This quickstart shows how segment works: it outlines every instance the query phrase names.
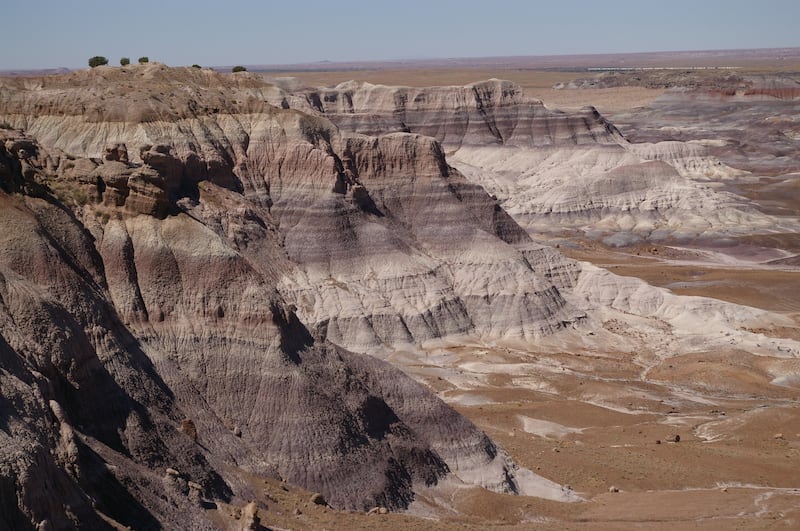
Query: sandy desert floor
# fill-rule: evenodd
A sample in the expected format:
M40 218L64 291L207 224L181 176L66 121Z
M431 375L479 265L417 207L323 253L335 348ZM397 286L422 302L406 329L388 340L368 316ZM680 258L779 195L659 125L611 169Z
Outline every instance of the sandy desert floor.
M767 355L732 338L727 347L699 348L675 336L668 323L609 313L592 326L568 331L534 342L485 346L476 341L431 344L422 352L397 352L388 359L438 392L440 396L482 428L522 466L573 491L582 501L565 503L529 496L507 496L479 489L443 488L422 497L409 514L367 515L334 512L305 503L304 493L282 491L279 485L267 485L267 491L285 498L281 507L298 507L302 515L273 513L272 526L293 528L410 529L800 529L800 356ZM698 295L777 312L788 320L746 331L767 341L777 338L800 342L800 267L768 263L771 248L796 253L800 247L796 234L743 238L736 247L722 250L697 246L646 245L615 249L577 239L561 250L570 257L598 265L618 275L637 277L679 295ZM461 84L492 77L511 79L551 107L571 108L591 104L605 113L629 112L654 102L665 90L636 87L558 91L551 86L577 77L575 72L450 70L286 73L313 85L331 85L350 79L397 85ZM792 198L779 206L782 212L798 211ZM749 190L753 198L760 193L757 186Z

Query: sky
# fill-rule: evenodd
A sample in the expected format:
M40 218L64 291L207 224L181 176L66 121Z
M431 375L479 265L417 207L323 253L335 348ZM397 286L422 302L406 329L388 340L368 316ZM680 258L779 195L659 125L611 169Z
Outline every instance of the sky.
M102 55L117 65L121 56L135 60L142 55L172 66L197 64L212 66L304 63L322 61L350 61L577 54L787 47L800 47L800 0L787 0L427 0L285 0L278 2L267 0L138 0L131 2L88 0L6 0L0 7L0 70L86 67L89 56Z

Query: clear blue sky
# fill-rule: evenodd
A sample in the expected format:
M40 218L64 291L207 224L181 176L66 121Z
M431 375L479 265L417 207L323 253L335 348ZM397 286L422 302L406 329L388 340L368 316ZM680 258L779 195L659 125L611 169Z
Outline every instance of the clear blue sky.
M139 0L124 3L95 0L20 0L4 2L0 9L0 69L84 67L89 56L104 55L115 65L123 55L135 60L142 55L173 65L277 64L326 60L337 61L605 53L718 49L786 47L800 46L800 0L424 0L285 0L278 2L266 0Z

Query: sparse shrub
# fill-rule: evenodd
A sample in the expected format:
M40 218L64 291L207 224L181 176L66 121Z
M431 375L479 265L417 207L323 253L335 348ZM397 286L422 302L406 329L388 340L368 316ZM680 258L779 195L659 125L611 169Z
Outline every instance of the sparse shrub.
M0 129L4 129L8 130L12 129L12 127L8 122L4 121L5 122L0 122Z
M126 66L130 64L130 59L127 57L122 57L119 62L121 66Z
M72 196L75 201L77 205L81 206L85 205L90 202L90 196L86 191L81 188L77 188L73 191Z
M145 56L143 56L138 59L138 63L141 64L149 63L149 57Z
M202 67L198 64L194 64L193 63L192 68L201 69Z
M234 66L232 69L233 74L234 73L241 72L245 72L248 70L243 66Z
M88 61L88 65L92 68L103 65L107 65L109 60L105 57L101 56L93 56L95 57L91 57Z

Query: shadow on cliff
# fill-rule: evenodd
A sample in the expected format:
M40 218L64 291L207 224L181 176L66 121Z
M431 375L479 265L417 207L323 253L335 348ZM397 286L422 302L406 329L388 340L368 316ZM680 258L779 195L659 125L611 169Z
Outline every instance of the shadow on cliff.
M87 229L56 200L46 197L27 202L28 209L18 209L20 217L31 214L36 223L23 222L18 225L30 243L23 248L10 247L0 261L0 310L9 317L4 319L0 347L0 362L3 368L30 385L38 385L45 405L51 399L59 404L69 424L122 455L151 469L178 466L192 472L214 497L230 500L230 489L197 449L188 444L175 447L176 426L183 416L175 402L174 394L159 375L138 341L123 324L109 300L103 262ZM157 521L143 509L138 509L130 492L102 466L95 463L100 458L84 445L80 445L80 455L99 472L84 481L83 488L97 496L107 496L133 511L124 518L138 522L136 528L157 528ZM4 404L0 403L0 427L8 430ZM6 340L7 333L16 339L12 348Z
M117 478L110 472L106 463L101 457L85 444L78 440L77 444L79 451L81 476L78 482L84 490L91 493L96 502L97 509L130 529L155 530L163 528L156 517L141 504Z
M301 361L300 353L314 344L314 339L306 327L298 319L292 308L285 308L274 301L270 307L273 323L280 329L280 349L295 365L299 365Z

